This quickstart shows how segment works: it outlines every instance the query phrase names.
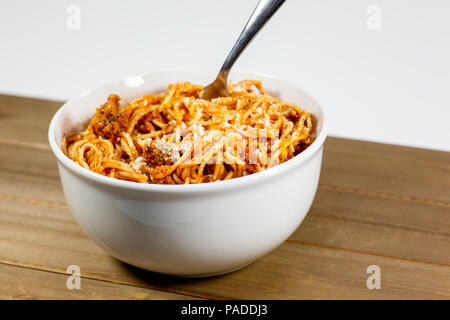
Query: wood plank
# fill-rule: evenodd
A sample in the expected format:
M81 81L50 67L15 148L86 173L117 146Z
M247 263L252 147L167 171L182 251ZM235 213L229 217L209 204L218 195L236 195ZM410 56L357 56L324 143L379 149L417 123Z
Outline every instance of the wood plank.
M3 256L0 261L4 263L13 264L61 273L69 263L77 263L85 277L146 288L169 290L207 298L270 299L424 299L450 299L450 273L448 267L437 266L337 250L321 247L302 245L287 242L271 253L244 269L224 276L204 279L183 279L166 277L129 266L112 258L102 259L86 256L77 252L63 251L55 247L33 246L18 242L6 243L0 240L0 251L8 247L7 257ZM377 265L381 268L382 290L367 290L366 285L366 270L369 265Z
M47 134L48 126L53 115L64 102L38 99L6 95L0 95L0 138L16 141L21 141L34 142L40 144L47 144Z
M445 152L397 146L352 140L333 138L329 138L324 147L324 159L320 181L323 184L347 187L415 198L440 201L450 203L450 152Z
M81 277L81 289L67 290L66 283L68 275L61 274L14 266L0 263L0 299L50 299L54 300L71 299L105 299L109 300L124 299L132 300L143 299L148 299L157 300L161 299L168 300L193 299L193 297L149 289L89 279Z
M435 167L431 164L427 166L419 163L412 163L403 174L394 175L392 171L400 172L394 168L406 168L400 160L384 164L380 163L380 167L385 166L391 168L389 173L382 173L374 169L379 165L364 168L360 160L353 161L351 157L335 161L335 158L343 157L337 152L327 151L329 143L325 147L325 154L320 182L323 185L340 192L344 191L369 195L371 194L379 198L388 198L417 203L426 203L450 208L450 168L443 165ZM0 156L0 171L12 172L25 175L32 175L44 178L57 179L56 161L49 151L40 149L31 150L25 146L10 144L4 144L0 142L2 149ZM420 171L422 175L415 178L410 172ZM33 155L33 162L30 166L30 151ZM450 153L442 153L448 155L448 161L450 164ZM337 165L342 162L346 163L344 167ZM366 161L373 164L373 161ZM413 181L417 178L417 183Z
M437 264L450 265L449 255L443 255L442 251L449 247L450 223L448 217L450 207L443 205L431 205L426 202L407 201L395 198L386 198L355 192L341 192L326 185L321 185L309 216L291 239L305 242L381 255L396 256L405 259L413 259ZM14 195L10 200L17 202L28 202L32 205L40 205L46 207L67 208L62 197L59 182L45 174L45 168L33 169L40 175L28 174L18 176L14 173L4 174L5 178L0 178L0 198L2 189L8 195ZM422 246L416 249L421 243L436 243L432 248ZM11 153L21 148L11 146ZM44 159L46 152L40 151L44 155L37 159ZM40 211L33 209L33 215ZM38 225L42 220L32 222ZM10 165L18 164L11 160ZM8 185L7 181L16 181ZM16 219L20 216L10 215ZM71 219L67 213L67 220ZM46 162L52 162L51 158ZM318 231L321 227L323 232Z
M289 239L304 243L315 244L330 247L372 254L382 256L399 258L407 260L424 262L447 266L450 268L450 255L444 253L449 252L450 244L450 237L447 235L397 228L385 225L364 223L364 222L330 218L312 215L309 215L302 224Z
M431 201L421 201L392 197L383 197L384 194L360 192L361 190L337 188L323 184L320 184L315 200L308 215L313 216L320 216L338 219L371 223L419 231L432 232L448 235L450 234L450 203Z
M450 258L446 253L450 247L450 153L335 138L328 138L325 146L324 161L318 193L308 216L300 227L288 241L272 253L245 269L223 277L199 280L184 280L163 277L128 266L112 258L90 241L81 231L71 216L64 200L56 168L56 161L51 154L46 138L48 122L61 103L24 98L6 97L0 96L0 262L13 265L63 274L68 264L80 264L86 277L95 281L168 291L208 298L291 298L408 298L448 298L450 294L449 272ZM365 268L371 264L380 265L383 275L382 290L368 290L365 286Z
M450 231L450 220L448 219L450 204L442 202L431 201L431 203L426 201L421 202L395 197L391 198L383 197L378 194L365 193L352 189L348 190L320 184L316 197L309 215L318 215L374 223L385 224L393 226L446 234ZM26 174L19 174L2 171L0 175L0 197L11 195L16 201L40 203L49 206L61 206L66 207L64 197L59 180Z
M396 286L400 283L405 288L382 293L385 298L414 298L407 283L412 274L422 277L421 291L429 297L442 297L447 294L445 288L450 289L450 284L439 277L440 293L434 296L430 288L435 285L436 275L450 271L449 267L438 264L422 263L408 258L400 260L382 256L386 251L395 249L396 243L382 242L387 248L372 240L373 234L379 234L376 229L368 231L364 229L361 236L355 235L362 226L351 224L342 224L335 227L334 221L328 225L320 218L308 218L290 241L281 246L293 254L287 254L278 248L263 259L270 259L268 265L257 262L250 267L253 273L243 272L244 276L231 276L232 283L227 283L228 276L209 281L200 280L181 282L164 278L129 267L113 259L84 235L74 221L70 224L64 216L69 217L68 209L39 206L27 203L8 205L8 200L3 200L0 209L0 261L59 272L71 264L77 264L89 278L159 289L168 288L173 292L194 294L199 297L212 298L249 298L257 291L262 290L261 294L252 298L277 298L278 291L289 290L283 294L285 298L340 298L373 297L373 293L365 293L365 286L355 288L357 279L363 276L360 271L340 280L342 270L336 269L336 265L347 268L346 259L356 259L360 268L365 268L371 264L384 263L397 278L392 285ZM280 278L301 276L300 268L311 268L310 272L319 272L323 277L313 277L317 283L312 280L298 280L300 287L295 289L289 284L271 276L272 273L285 272ZM414 254L414 242L408 249L410 254ZM332 276L334 280L331 287L324 284L329 282ZM133 274L136 272L145 277L145 281ZM320 249L321 255L314 257L314 251ZM242 292L236 295L235 287L241 288ZM398 265L404 266L408 270L396 269ZM248 284L248 277L253 274L254 279ZM308 253L306 257L301 255L306 249ZM430 259L420 249L425 259ZM382 230L384 236L392 231L386 232ZM349 241L348 232L352 236ZM18 211L19 206L24 210ZM434 260L439 256L432 256ZM350 268L350 272L357 272ZM409 272L408 276L402 272Z
M450 200L448 194L442 199L447 186L447 176L437 172L431 174L432 169L430 169L430 179L421 182L417 189L426 190L436 189L435 196L428 198L396 193L391 190L373 190L369 185L367 190L352 186L348 187L350 178L346 178L340 181L344 186L337 185L337 181L329 178L341 174L339 172L354 165L348 162L343 168L330 169L328 164L330 160L326 153L321 177L319 190L316 203L323 204L327 211L342 214L346 209L356 219L361 219L363 213L358 214L354 212L359 210L372 212L370 214L364 213L367 219L377 219L381 223L383 218L387 224L392 217L397 217L395 224L405 223L407 228L412 224L418 227L431 223L442 232L449 232L449 220L444 217L450 211ZM2 151L0 155L0 178L6 183L3 188L9 190L12 186L5 180L12 174L16 174L17 185L24 186L19 180L38 180L47 182L52 180L57 181L58 175L56 168L56 161L50 153L44 150L33 150L33 161L30 165L29 158L30 149L22 146L2 145ZM392 206L394 210L386 211L379 205ZM427 171L427 166L421 165L420 170ZM40 194L44 198L48 195L44 192ZM63 202L62 198L56 201L54 197L52 201ZM424 215L422 209L430 213ZM410 219L403 219L407 214ZM398 163L393 163L392 166L398 166ZM328 184L327 180L336 184ZM434 211L438 212L435 217Z
M339 187L376 193L382 196L388 196L409 199L414 202L435 202L449 205L450 183L450 153L428 150L424 150L430 153L428 162L423 159L423 150L413 148L399 147L399 151L394 154L391 150L392 146L358 141L351 141L363 150L370 146L373 153L361 154L359 150L354 155L352 149L341 147L341 139L329 137L325 143L323 167L320 180L322 184L335 187ZM55 160L49 149L37 144L37 148L30 148L29 144L13 140L2 140L0 135L0 143L3 151L0 155L0 170L51 178L57 178ZM30 167L30 151L33 155L33 165Z
M44 203L51 202L50 206L54 206L60 204L66 207L66 203L60 180L58 179L42 177L29 174L15 173L11 171L0 171L0 194L7 196L8 195L15 196L15 198L23 198L23 201L34 200L39 201Z
M290 238L294 240L381 255L395 256L405 259L413 259L421 261L446 265L450 265L450 256L441 254L450 246L450 226L448 217L449 209L438 206L431 206L424 204L420 207L409 202L386 199L375 199L357 194L348 199L341 200L342 194L320 190L309 214L301 226ZM30 228L41 226L63 232L71 232L78 229L68 229L67 223L71 223L76 226L69 213L67 206L62 202L51 202L54 192L46 190L47 196L42 196L39 192L30 199L22 197L24 188L10 189L17 194L9 197L0 195L0 209L4 210L0 217L0 221L30 224ZM38 190L39 182L28 183L31 191ZM58 221L64 220L64 225L53 225L54 218ZM59 189L58 185L48 184L46 188L51 186L55 189ZM433 243L433 247L422 246L423 243ZM321 192L326 192L326 200L320 201L323 197ZM428 210L428 215L424 217L422 209ZM382 208L374 213L375 208ZM38 233L35 239L40 239ZM23 231L30 235L30 231Z
M17 146L8 144L1 144L0 161L0 171L22 174L23 175L31 175L43 178L58 179L59 177L56 165L56 160L51 153L47 150L33 149L21 146Z

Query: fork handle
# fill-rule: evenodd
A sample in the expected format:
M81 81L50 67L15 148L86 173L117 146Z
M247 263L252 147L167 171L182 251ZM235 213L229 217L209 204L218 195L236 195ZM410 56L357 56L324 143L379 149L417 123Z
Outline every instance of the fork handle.
M235 62L251 41L273 15L286 0L260 0L257 6L254 10L245 27L244 28L235 44L229 53L226 59L221 68L220 73L226 79L230 70Z

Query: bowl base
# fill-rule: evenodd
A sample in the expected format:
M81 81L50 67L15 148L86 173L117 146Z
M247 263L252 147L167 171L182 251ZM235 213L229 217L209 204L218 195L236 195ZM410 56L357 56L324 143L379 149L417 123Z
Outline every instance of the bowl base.
M242 269L249 265L249 263L241 266L223 271L218 272L206 273L186 275L184 274L177 274L159 273L166 276L168 276L180 278L203 278L219 276L234 272Z

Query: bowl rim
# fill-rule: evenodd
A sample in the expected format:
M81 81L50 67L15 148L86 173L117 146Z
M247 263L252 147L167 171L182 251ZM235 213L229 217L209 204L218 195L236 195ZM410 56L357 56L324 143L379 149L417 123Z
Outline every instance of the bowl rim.
M307 92L294 83L286 81L274 76L259 72L249 72L242 70L236 71L240 73L250 74L255 77L260 77L273 80L277 82L281 85L287 85L299 90L306 94L319 108L323 117L321 130L311 145L299 154L285 162L259 172L245 176L224 180L206 183L179 185L141 183L123 180L102 175L85 168L77 164L63 153L61 147L56 142L54 138L54 131L61 120L60 115L73 101L86 96L105 87L121 82L130 77L145 76L168 73L174 73L199 72L210 71L214 75L213 71L206 69L170 69L150 72L143 72L105 83L68 100L56 111L51 120L48 131L48 138L51 149L58 162L63 165L74 174L97 183L112 187L121 188L134 191L145 191L171 193L186 193L193 192L212 191L231 188L264 180L270 177L278 176L305 162L318 152L322 146L327 136L328 122L323 107Z

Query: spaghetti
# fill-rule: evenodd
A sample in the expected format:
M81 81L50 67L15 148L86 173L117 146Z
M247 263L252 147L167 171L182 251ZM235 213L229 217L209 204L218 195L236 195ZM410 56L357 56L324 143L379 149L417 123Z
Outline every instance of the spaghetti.
M234 84L229 84L230 97L222 97L209 101L198 98L202 87L187 82L168 85L168 92L142 96L121 107L119 95L110 94L106 103L99 107L85 130L66 135L62 141L62 150L71 159L85 168L100 174L119 179L144 183L167 184L186 184L210 182L235 178L258 172L288 160L307 148L312 142L312 118L310 114L293 104L276 99L265 91L260 81L246 80Z

